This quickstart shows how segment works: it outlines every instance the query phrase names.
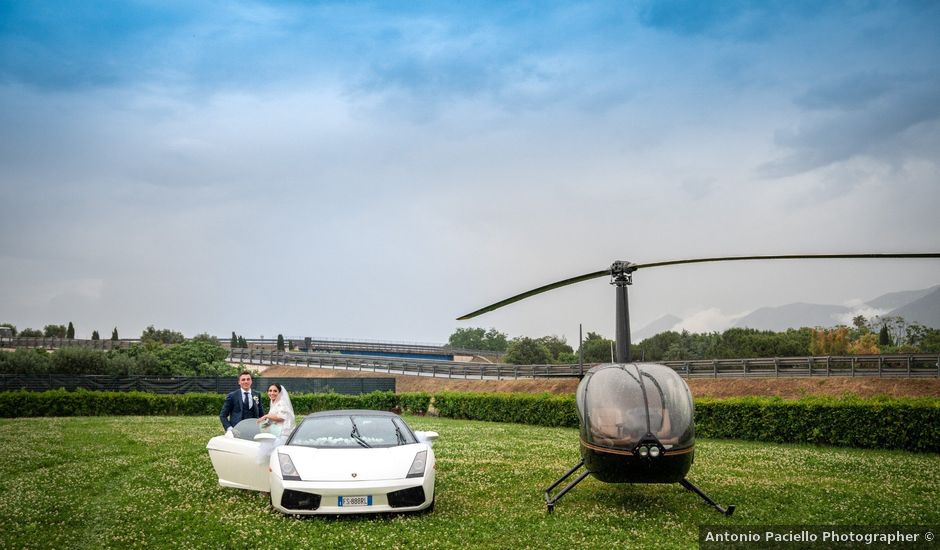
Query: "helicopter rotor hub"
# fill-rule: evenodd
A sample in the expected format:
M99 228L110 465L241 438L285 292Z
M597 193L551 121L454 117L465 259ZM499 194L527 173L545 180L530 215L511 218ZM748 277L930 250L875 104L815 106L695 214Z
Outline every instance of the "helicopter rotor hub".
M625 286L632 285L632 273L639 268L636 264L626 261L614 261L610 268L611 280L610 284L620 287Z

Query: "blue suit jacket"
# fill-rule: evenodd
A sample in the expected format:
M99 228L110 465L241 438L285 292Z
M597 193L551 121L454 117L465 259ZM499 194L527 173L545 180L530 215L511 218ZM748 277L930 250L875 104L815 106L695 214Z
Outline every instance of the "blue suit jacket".
M259 392L251 391L251 403L248 409L244 408L242 400L242 390L239 389L228 394L225 399L220 415L220 419L225 430L235 425L242 420L249 418L259 418L265 414Z

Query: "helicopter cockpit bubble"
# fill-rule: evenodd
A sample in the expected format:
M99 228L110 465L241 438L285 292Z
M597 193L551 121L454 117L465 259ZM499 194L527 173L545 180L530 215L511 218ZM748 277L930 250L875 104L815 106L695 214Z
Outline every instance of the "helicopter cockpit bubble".
M687 385L674 370L662 365L643 363L598 365L586 373L576 391L576 403L581 422L581 441L582 457L592 474L603 481L616 482L654 482L679 481L686 475L693 459L694 437L692 398Z

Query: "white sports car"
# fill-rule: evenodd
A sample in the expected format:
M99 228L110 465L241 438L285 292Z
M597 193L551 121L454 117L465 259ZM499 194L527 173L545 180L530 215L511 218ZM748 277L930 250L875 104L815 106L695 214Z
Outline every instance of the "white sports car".
M413 432L400 416L389 412L365 410L335 410L309 414L292 432L284 445L275 447L268 463L258 464L259 449L263 441L273 439L273 434L260 433L256 419L246 419L235 426L232 436L216 436L206 446L221 486L270 492L272 506L285 514L338 514L417 511L433 509L435 494L435 458L431 443L439 435L435 432Z

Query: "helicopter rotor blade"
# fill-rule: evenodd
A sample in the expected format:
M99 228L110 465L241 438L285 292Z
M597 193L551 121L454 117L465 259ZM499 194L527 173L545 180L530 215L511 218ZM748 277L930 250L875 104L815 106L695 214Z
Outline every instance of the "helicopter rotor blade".
M675 260L638 264L634 264L635 269L657 267L686 264L731 261L766 260L807 259L883 259L904 258L908 259L925 258L940 258L940 253L870 253L866 254L805 254L783 255L764 255L717 257Z
M761 260L834 259L915 259L940 258L940 253L868 253L866 254L802 254L780 255L761 255L718 257L673 260L640 264L633 264L622 262L617 262L627 267L629 272L644 268L650 268L686 264L716 262ZM466 320L533 296L561 287L613 274L613 270L609 268L604 270L594 272L552 283L514 296L461 316L456 320Z
M466 320L524 299L548 291L565 286L592 279L612 274L610 269L603 270L574 277L553 283L522 293L467 314L460 317L456 320Z

